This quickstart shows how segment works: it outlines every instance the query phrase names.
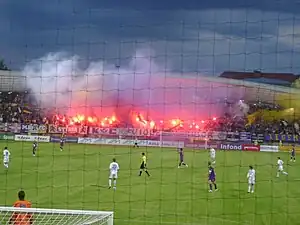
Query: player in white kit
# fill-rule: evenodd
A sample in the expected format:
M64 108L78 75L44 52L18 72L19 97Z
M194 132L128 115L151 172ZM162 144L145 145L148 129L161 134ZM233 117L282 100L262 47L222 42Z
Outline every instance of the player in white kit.
M210 158L212 163L215 164L216 162L215 163L216 157L216 152L214 148L210 148Z
M282 158L278 157L277 164L278 168L277 173L277 177L279 177L280 173L285 174L283 175L288 175L288 173L284 171L283 164L285 163L280 159Z
M113 185L114 185L113 189L116 189L116 181L118 177L118 172L120 168L119 167L118 163L117 163L115 158L113 158L112 162L111 162L109 167L110 171L109 182L109 190L112 186L112 179L113 181Z
M7 147L5 147L3 151L3 163L4 167L8 169L9 165L10 153Z
M248 184L248 193L254 193L254 188L256 176L256 172L254 168L252 167L254 166L249 166L249 170L247 174Z

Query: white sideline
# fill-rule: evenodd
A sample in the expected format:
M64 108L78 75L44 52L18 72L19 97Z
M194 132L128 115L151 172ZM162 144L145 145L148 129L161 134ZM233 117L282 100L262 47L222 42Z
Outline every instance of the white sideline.
M61 214L80 215L101 215L112 216L114 213L111 211L100 211L82 210L74 210L58 209L54 209L36 208L25 208L7 207L0 207L0 213L1 211L14 212L20 212L39 213L44 213Z

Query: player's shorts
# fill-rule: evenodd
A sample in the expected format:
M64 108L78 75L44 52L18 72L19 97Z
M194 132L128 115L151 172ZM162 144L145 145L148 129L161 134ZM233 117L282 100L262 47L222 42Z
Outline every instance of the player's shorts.
M215 161L216 156L215 158L215 156L211 156L211 160L214 161Z
M146 165L144 162L142 164L141 162L140 169L144 170L142 169L146 169Z
M278 169L278 171L281 171L279 172L283 171L283 166L279 166Z
M217 180L214 178L209 178L208 181L212 183L213 183Z
M3 159L3 163L5 164L9 163L9 159Z
M248 184L255 184L255 179L248 179Z
M109 178L111 179L115 178L113 179L117 179L118 178L118 174L116 173L110 173L110 174Z
M65 144L61 142L60 145L61 146L63 147L64 145Z

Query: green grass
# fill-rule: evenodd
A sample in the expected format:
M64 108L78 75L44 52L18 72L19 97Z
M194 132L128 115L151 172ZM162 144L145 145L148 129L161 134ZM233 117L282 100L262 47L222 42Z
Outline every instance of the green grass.
M19 189L23 188L26 192L28 199L32 201L33 207L99 210L113 210L115 214L115 225L185 224L194 225L248 225L293 225L299 223L300 213L300 167L298 163L288 163L288 153L234 152L217 152L217 182L219 186L219 192L207 193L207 167L208 155L207 151L185 151L185 161L189 164L189 168L177 169L178 154L175 149L147 148L134 149L129 147L120 147L67 144L64 151L60 153L58 144L40 144L37 158L31 155L31 143L19 143L15 142L7 143L0 143L2 148L7 144L11 152L11 161L9 170L0 169L0 205L10 206L16 199L16 195ZM121 168L116 191L107 189L108 177L108 166L113 157L117 158ZM256 194L248 194L246 175L249 163L254 165L257 171ZM151 177L137 177L141 151L147 152L149 170ZM276 158L279 154L286 162L285 169L289 172L289 176L276 178Z

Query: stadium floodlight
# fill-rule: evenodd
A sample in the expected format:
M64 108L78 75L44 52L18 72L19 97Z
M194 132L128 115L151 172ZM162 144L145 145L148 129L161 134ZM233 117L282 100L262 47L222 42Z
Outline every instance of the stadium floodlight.
M67 225L113 225L113 212L105 211L97 211L75 210L53 209L31 208L2 207L0 207L0 225L17 224L25 224L27 219L28 224L58 225L62 224ZM28 221L31 220L31 222Z

